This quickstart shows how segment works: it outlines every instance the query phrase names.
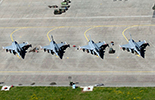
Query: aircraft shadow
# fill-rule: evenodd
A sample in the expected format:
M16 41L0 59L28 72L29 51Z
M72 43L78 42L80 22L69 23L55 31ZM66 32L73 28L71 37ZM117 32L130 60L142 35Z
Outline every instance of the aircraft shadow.
M104 59L104 55L105 51L101 50L100 53L101 51L100 58Z
M147 51L143 49L142 51L141 49L141 55L144 59L145 57L145 51Z
M152 18L155 18L155 12L154 10Z
M100 53L101 51L100 56L103 60L104 59L104 55L105 51L103 51L107 48L105 47L109 47L108 43L107 45L103 45L101 48L101 49Z
M106 47L109 47L108 43L107 45L103 45L101 48L100 53L100 58L104 59L104 55L105 51L104 51ZM91 53L89 53L93 55L95 54Z
M27 45L23 47L23 50L21 54L20 54L23 59L24 59L27 52L26 49L27 51L29 47L32 47L31 43L30 45Z
M145 58L145 50L146 52L145 48L148 46L150 46L148 42L147 44L144 44L142 45L141 54L142 57Z
M61 47L61 51L59 55L60 59L62 59L64 55L65 51L69 46L70 49L70 44L66 45L65 45Z

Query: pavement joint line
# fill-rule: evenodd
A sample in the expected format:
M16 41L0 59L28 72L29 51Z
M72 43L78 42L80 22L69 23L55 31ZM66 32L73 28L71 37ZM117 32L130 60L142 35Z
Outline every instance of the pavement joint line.
M89 26L36 26L32 27L34 26L30 27L32 26L24 27L0 27L1 28L7 28L5 29L9 28L7 29L16 28L53 28L57 27L62 28L71 28L76 27L74 28L81 27L115 27L113 26L117 27L119 26L122 27L134 26L132 25L91 25Z
M114 19L121 18L152 18L152 15L142 15L144 16L140 15L136 15L138 16L95 16L87 17L89 16L85 17L45 17L41 18L43 17L29 18L24 17L22 18L0 18L0 20L32 20L36 19L34 20L47 19L101 19L114 18Z
M155 73L155 71L0 71L0 73Z
M146 25L96 25L82 26L35 26L21 27L0 27L1 30L1 28L5 28L8 29L6 28L10 29L23 28L53 28L57 27L62 28L66 28L79 27L129 27L133 26L131 27L136 26L148 26L146 23ZM151 25L148 25L150 26L155 26L155 24L151 24Z

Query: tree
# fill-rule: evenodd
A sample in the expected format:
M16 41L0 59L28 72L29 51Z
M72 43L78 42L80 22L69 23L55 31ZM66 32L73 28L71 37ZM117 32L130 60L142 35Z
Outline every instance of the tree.
M152 9L155 10L155 3L154 6L153 5Z

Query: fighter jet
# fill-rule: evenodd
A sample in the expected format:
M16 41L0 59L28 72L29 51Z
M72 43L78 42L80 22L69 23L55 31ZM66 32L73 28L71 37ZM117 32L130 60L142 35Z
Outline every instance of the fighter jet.
M41 49L44 49L44 52L48 51L46 52L53 54L54 54L60 58L61 59L62 59L64 51L63 50L67 48L69 45L65 42L66 43L60 42L62 43L58 44L54 41L52 34L51 36L52 40L50 43L50 45L46 46L42 46L44 47L40 46Z
M137 54L139 56L145 57L143 56L145 55L142 55L144 49L148 44L149 46L148 42L147 44L145 40L141 42L142 41L136 42L132 39L131 35L130 33L130 38L128 42L128 44L122 45L120 45L120 48L124 50L128 50L127 51L132 53L136 52L134 53Z
M23 58L24 60L24 56L26 52L25 50L27 45L28 46L29 45L27 41L26 43L24 42L20 44L17 43L17 41L13 41L11 46L3 47L1 48L6 49L6 52L10 51L9 52L14 54L15 55L16 53L19 58Z
M85 52L90 53L94 55L98 55L97 56L102 58L103 60L103 50L109 45L105 43L107 42L103 41L101 44L101 42L97 43L94 43L93 39L92 41L90 37L88 44L88 45L80 47L78 48L81 50L83 50L83 52L87 51Z

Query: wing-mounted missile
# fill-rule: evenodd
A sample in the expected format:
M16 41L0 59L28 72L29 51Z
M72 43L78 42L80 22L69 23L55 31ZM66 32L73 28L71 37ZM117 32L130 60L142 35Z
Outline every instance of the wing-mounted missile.
M91 51L90 49L92 55L93 54L94 54L92 49Z
M13 50L9 50L11 54L12 52L13 54Z
M87 53L89 53L88 49L86 49Z
M48 54L49 52L49 50L47 49Z
M16 53L13 49L13 54L16 55Z
M81 49L83 50L84 53L85 51L85 49Z
M90 52L87 53L91 53L91 50L87 50Z
M130 51L128 47L127 49L128 53Z
M134 49L131 49L131 53L134 53Z
M49 50L49 53L51 53L51 50Z
M132 52L130 48L129 50L131 52Z

